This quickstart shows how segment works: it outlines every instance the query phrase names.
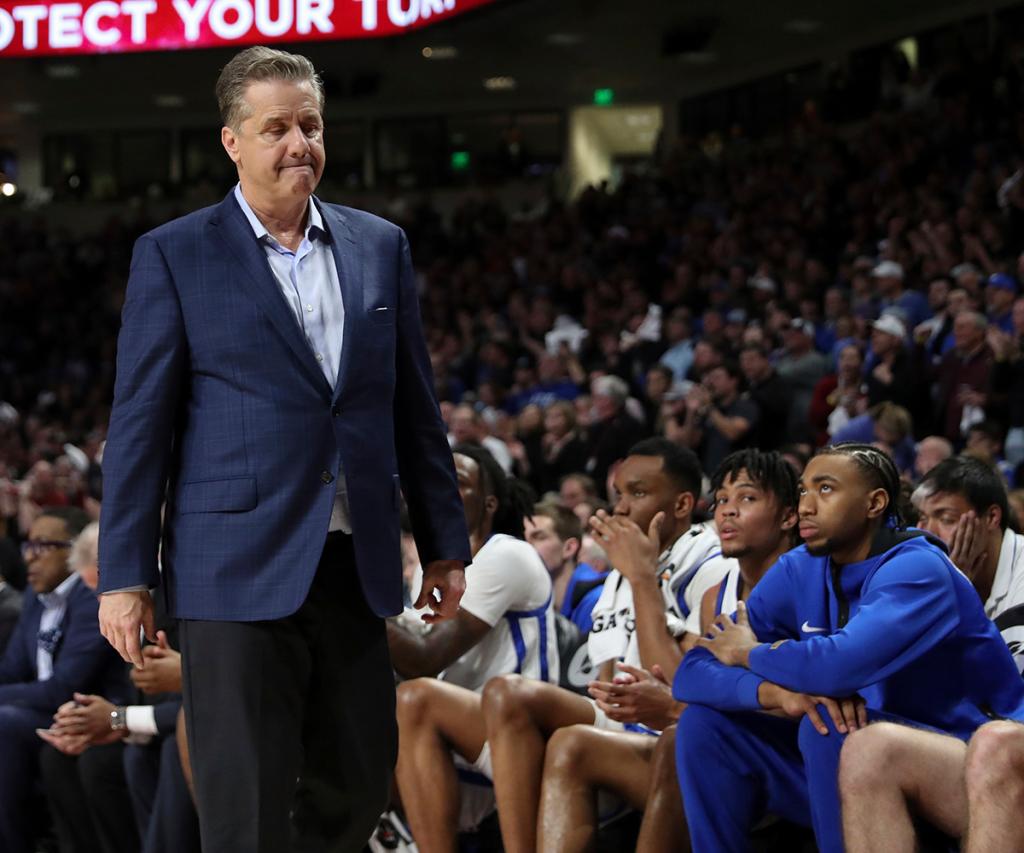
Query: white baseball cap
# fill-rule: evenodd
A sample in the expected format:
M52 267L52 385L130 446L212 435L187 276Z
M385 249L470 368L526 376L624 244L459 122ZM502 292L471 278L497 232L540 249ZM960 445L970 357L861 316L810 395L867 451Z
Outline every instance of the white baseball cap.
M901 280L904 278L904 271L902 265L896 262L889 260L885 260L878 264L872 271L872 276L877 277L897 278Z
M873 329L898 337L902 340L906 338L906 327L900 319L892 314L883 314L876 320L871 325Z

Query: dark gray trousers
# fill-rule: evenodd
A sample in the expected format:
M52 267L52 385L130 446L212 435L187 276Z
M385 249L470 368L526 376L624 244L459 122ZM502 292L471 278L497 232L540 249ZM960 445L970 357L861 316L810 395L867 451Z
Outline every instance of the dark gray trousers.
M297 612L280 620L245 623L183 620L180 624L186 723L204 853L345 853L361 851L386 805L397 752L394 685L383 620L371 612L360 589L350 536L329 534L309 596Z

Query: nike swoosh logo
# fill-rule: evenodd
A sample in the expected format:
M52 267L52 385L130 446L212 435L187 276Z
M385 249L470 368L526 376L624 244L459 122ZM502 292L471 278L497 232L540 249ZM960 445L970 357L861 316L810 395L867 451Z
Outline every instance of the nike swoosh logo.
M801 627L801 631L805 633L824 632L827 630L822 627L813 627L805 620Z

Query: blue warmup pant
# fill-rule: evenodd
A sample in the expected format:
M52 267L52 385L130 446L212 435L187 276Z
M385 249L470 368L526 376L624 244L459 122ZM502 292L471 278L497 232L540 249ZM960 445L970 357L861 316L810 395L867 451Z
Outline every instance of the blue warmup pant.
M694 853L746 853L751 850L750 832L765 812L775 814L801 825L813 827L820 853L841 853L843 847L838 780L839 757L845 736L836 731L825 709L818 707L830 733L823 737L805 717L799 723L755 712L726 713L705 706L689 705L680 718L676 738L677 769Z

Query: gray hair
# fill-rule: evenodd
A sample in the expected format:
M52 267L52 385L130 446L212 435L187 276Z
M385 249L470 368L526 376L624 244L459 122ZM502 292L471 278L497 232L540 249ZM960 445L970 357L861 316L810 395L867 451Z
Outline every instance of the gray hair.
M69 556L69 565L75 572L84 567L97 564L98 552L99 522L90 522L74 540Z
M592 387L592 394L608 397L614 400L620 404L624 403L629 397L629 388L625 381L619 377L614 375L604 375L593 380Z
M325 102L323 84L310 60L304 56L260 46L255 46L242 51L233 57L222 70L216 84L215 91L223 124L237 133L241 124L249 115L249 107L244 98L250 84L261 81L276 80L310 84L316 96L320 112L323 112Z

